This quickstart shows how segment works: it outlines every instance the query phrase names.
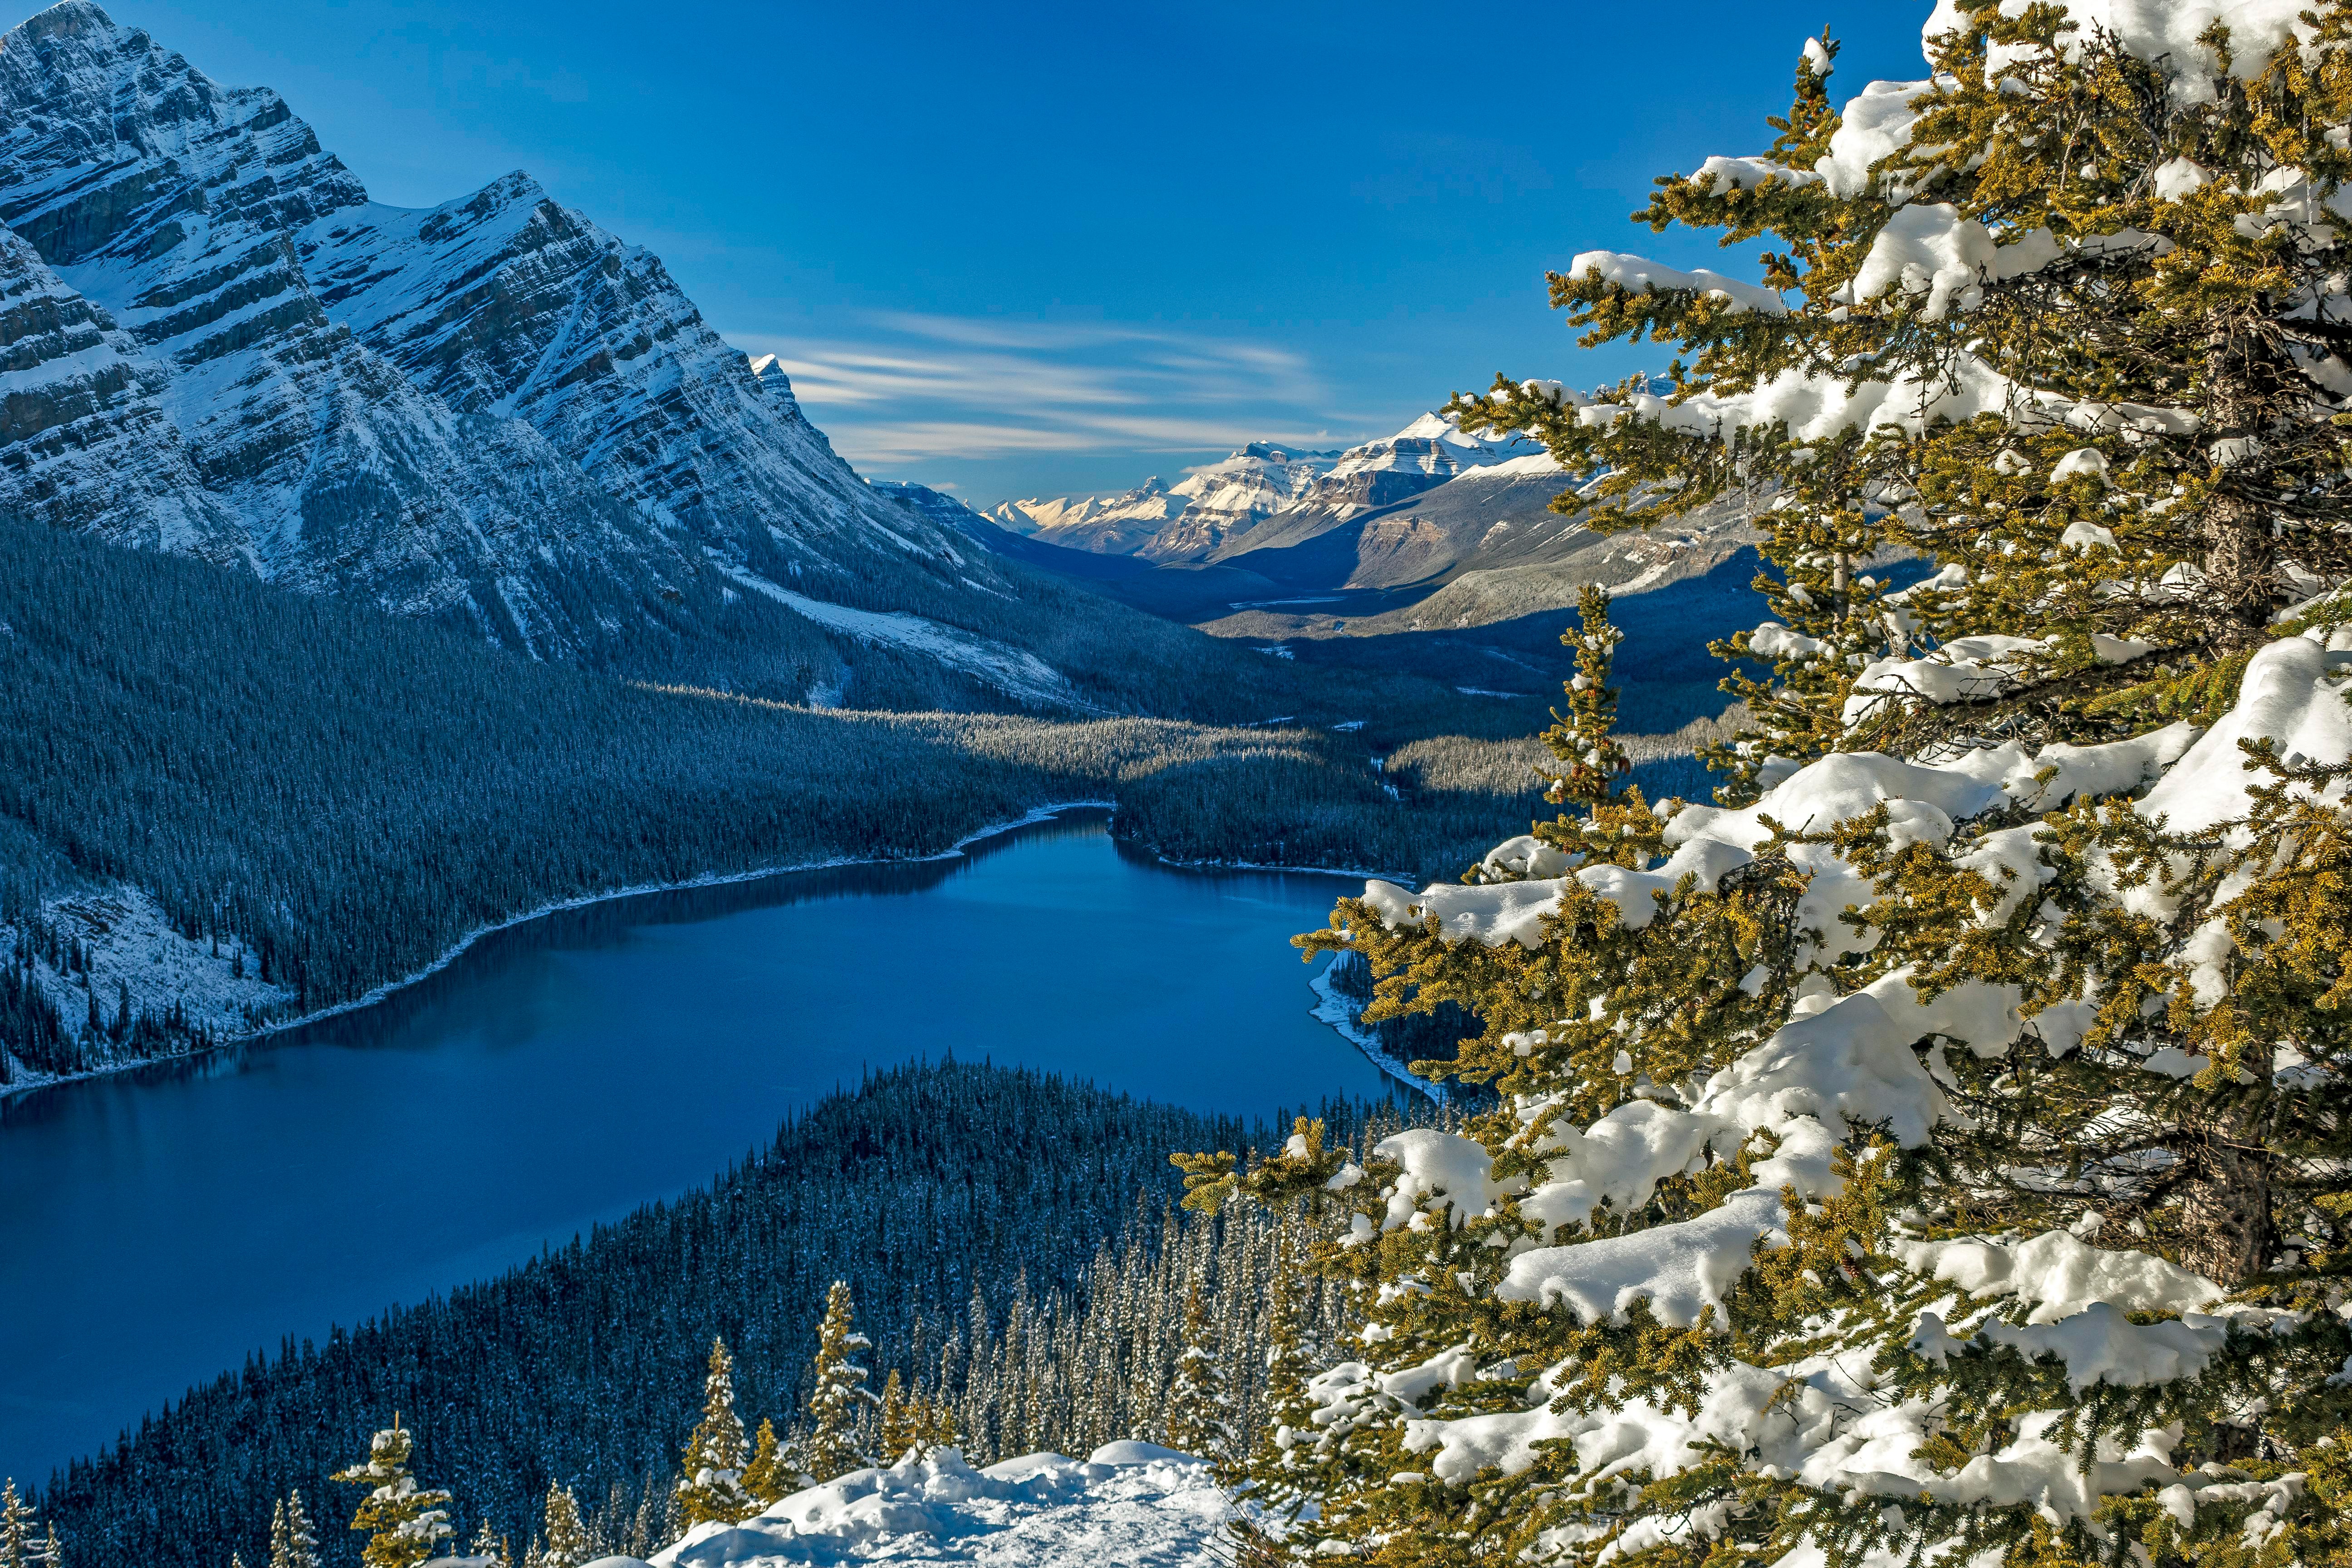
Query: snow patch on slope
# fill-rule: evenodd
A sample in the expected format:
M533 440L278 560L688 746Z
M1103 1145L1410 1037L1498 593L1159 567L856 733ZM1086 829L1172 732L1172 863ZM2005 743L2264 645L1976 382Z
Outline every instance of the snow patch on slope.
M866 1468L795 1494L738 1525L705 1524L653 1559L653 1568L784 1568L788 1565L874 1562L986 1564L1000 1568L1037 1568L1064 1563L1114 1563L1150 1568L1204 1568L1221 1562L1228 1502L1200 1460L1150 1445L1120 1442L1098 1450L1084 1464L1055 1454L1033 1454L976 1471L952 1447L884 1468Z
M1023 700L1068 708L1088 708L1064 676L1029 652L908 613L865 610L814 599L782 587L740 566L719 562L719 568L736 583L775 600L821 626L865 640L891 645L934 658Z
M41 917L68 942L79 943L89 954L88 975L63 973L34 952L30 971L33 982L58 1010L69 1034L82 1031L94 996L105 1026L113 1026L126 986L134 1017L142 1012L161 1018L177 1005L189 1029L220 1038L249 1033L260 1021L282 1012L296 1000L291 990L262 981L256 956L233 942L224 942L216 954L208 942L182 935L150 892L128 884L113 884L44 901ZM52 1080L12 1059L3 1094ZM15 952L24 933L13 925L0 924L0 952ZM103 1063L110 1058L105 1042L90 1042L87 1049Z

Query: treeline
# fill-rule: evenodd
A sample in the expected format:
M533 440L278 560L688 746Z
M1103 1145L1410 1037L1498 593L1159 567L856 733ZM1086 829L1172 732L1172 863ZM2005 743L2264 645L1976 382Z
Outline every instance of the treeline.
M183 936L249 962L300 1011L347 1001L425 966L470 931L543 905L618 889L814 859L935 855L971 831L1059 799L1111 798L1119 807L1118 832L1179 859L1448 868L1525 825L1521 806L1506 799L1404 802L1389 795L1354 736L1298 728L1217 730L1141 718L1062 723L1010 716L815 711L695 690L653 689L525 660L425 625L270 588L190 560L117 551L81 538L0 521L0 1082L11 1058L49 1074L200 1046L164 996L134 997L126 1025L121 997L70 991L42 926L44 906L61 894L121 882L150 890Z
M795 1116L765 1152L677 1203L652 1205L502 1277L247 1363L144 1420L116 1447L55 1476L40 1500L77 1568L221 1568L232 1552L263 1562L274 1500L299 1489L320 1514L346 1496L331 1480L398 1411L415 1437L416 1472L453 1490L468 1536L480 1517L519 1544L537 1531L550 1484L569 1488L619 1541L628 1521L663 1518L682 1447L703 1403L706 1356L715 1334L733 1349L735 1394L745 1420L791 1431L808 1404L810 1368L829 1283L849 1284L878 1384L888 1373L955 1412L961 1443L977 1462L1043 1447L1082 1453L1117 1436L1165 1437L1188 1299L1197 1284L1213 1306L1202 1332L1231 1379L1237 1432L1255 1420L1275 1221L1179 1214L1170 1149L1268 1148L1278 1126L1179 1110L1032 1072L949 1063L898 1068ZM1323 1107L1337 1137L1372 1139L1394 1125L1394 1108ZM1328 1290L1311 1308L1323 1332L1338 1331L1349 1302ZM325 1530L322 1563L354 1562L356 1541Z

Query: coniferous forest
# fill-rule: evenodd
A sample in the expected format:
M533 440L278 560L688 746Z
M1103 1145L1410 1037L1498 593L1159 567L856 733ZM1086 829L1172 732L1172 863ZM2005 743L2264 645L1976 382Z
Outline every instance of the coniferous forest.
M1234 730L1142 718L1057 722L1011 715L815 711L705 691L656 689L517 658L446 629L258 584L186 559L121 550L28 524L0 522L0 1084L15 1060L46 1077L205 1045L171 1005L91 986L74 934L46 911L58 896L128 884L151 892L181 935L285 993L285 1014L343 1003L420 969L472 931L551 903L616 889L814 861L935 855L971 833L1057 801L1110 800L1120 837L1174 859L1436 870L1525 819L1524 791L1441 783L1391 795L1359 733L1288 725ZM45 994L31 983L37 969L67 982Z
M891 1069L790 1119L773 1142L698 1192L646 1209L503 1276L263 1357L185 1394L94 1459L76 1461L43 1490L43 1515L89 1568L221 1568L232 1551L266 1562L272 1504L297 1489L339 1525L348 1494L331 1480L397 1412L414 1438L415 1469L452 1492L469 1535L481 1517L519 1544L538 1531L551 1483L574 1493L611 1550L622 1550L643 1508L657 1546L677 1533L670 1505L714 1336L729 1346L741 1417L804 1439L819 1326L832 1281L847 1283L875 1390L895 1373L908 1396L944 1407L975 1463L1045 1448L1082 1453L1118 1437L1167 1439L1189 1296L1202 1294L1211 1310L1192 1338L1215 1353L1235 1432L1251 1431L1262 1405L1269 1279L1286 1225L1265 1214L1212 1219L1181 1211L1171 1147L1269 1148L1279 1126L1193 1114L1028 1071L946 1062ZM1339 1135L1370 1141L1397 1127L1400 1108L1329 1105L1318 1111ZM1344 1290L1315 1294L1307 1331L1334 1338L1350 1315ZM320 1563L354 1563L362 1539L336 1527L322 1532ZM881 1439L879 1410L868 1406L849 1435L854 1451L872 1460Z

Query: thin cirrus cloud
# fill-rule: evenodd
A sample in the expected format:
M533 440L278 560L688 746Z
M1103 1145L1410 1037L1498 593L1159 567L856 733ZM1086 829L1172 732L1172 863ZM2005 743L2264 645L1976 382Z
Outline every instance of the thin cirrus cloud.
M813 339L737 333L732 340L753 355L774 353L811 416L855 464L920 478L919 470L1040 454L1219 454L1254 439L1338 446L1360 437L1357 421L1331 409L1330 391L1301 353L1246 340L1159 328L1006 321L890 313L861 318L856 334Z

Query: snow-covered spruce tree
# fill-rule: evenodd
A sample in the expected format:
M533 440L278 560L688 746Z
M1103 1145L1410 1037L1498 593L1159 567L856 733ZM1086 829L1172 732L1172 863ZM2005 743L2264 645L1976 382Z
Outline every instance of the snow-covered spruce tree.
M714 1337L708 1363L703 1415L691 1434L681 1461L682 1475L675 1489L682 1518L688 1526L707 1522L737 1523L762 1506L744 1486L742 1477L750 1458L742 1424L736 1411L732 1380L732 1360L721 1338Z
M368 1461L336 1473L336 1480L371 1489L356 1510L351 1529L370 1534L361 1556L365 1568L413 1568L436 1555L437 1545L456 1533L450 1521L451 1494L445 1490L420 1489L408 1468L414 1441L395 1417L395 1427L374 1433Z
M1466 423L1538 430L1571 472L1606 468L1604 523L1633 527L1750 484L1773 496L1765 549L1777 621L1736 645L1775 664L1717 805L1649 805L1627 790L1497 848L1461 888L1367 888L1313 943L1363 952L1388 1007L1459 1002L1485 1025L1455 1068L1503 1098L1458 1133L1406 1131L1360 1168L1310 1134L1253 1171L1193 1158L1194 1198L1315 1199L1338 1221L1318 1264L1363 1286L1367 1326L1310 1387L1315 1521L1289 1547L1389 1563L1599 1562L2258 1565L2352 1561L2345 1269L2352 1261L2347 1109L2351 657L2352 437L2352 6L1961 3L1928 22L1929 79L1874 86L1833 112L1817 40L1771 151L1663 182L1647 218L1771 240L1760 284L1589 253L1553 283L1593 336L1679 343L1672 390L1594 398L1529 383L1461 404ZM1932 574L1899 590L1887 560L1923 557Z
M36 1509L19 1493L12 1479L0 1483L0 1568L62 1568L53 1530L44 1537L37 1533L38 1523Z
M854 1359L858 1352L871 1347L869 1338L854 1331L854 1306L848 1284L837 1279L831 1284L812 1373L813 1387L806 1410L811 1423L807 1449L810 1473L818 1483L830 1480L868 1463L857 1438L861 1417L877 1398L865 1385L869 1372Z
M494 1564L506 1565L511 1563L511 1553L507 1539L498 1533L486 1516L482 1521L476 1536L468 1548L468 1555Z
M310 1521L299 1491L296 1490L275 1505L271 1522L268 1568L318 1568L318 1544L315 1531Z
M1220 1360L1201 1268L1196 1267L1191 1273L1184 1300L1181 1339L1167 1403L1165 1435L1170 1447L1202 1458L1221 1461L1231 1452L1232 1436L1229 1422L1231 1402Z

